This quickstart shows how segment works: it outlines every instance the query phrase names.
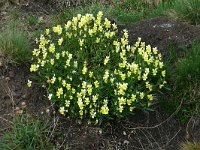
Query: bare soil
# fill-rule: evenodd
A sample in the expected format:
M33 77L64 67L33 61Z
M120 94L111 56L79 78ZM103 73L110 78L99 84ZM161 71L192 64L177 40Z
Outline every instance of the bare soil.
M179 120L175 118L173 114L171 116L162 111L159 107L155 106L155 111L149 112L136 111L135 114L124 120L120 121L115 121L97 126L89 126L85 124L79 124L76 122L67 118L63 118L58 115L54 114L50 103L45 96L45 88L40 88L36 82L32 88L28 88L26 83L31 75L29 71L29 63L21 66L16 67L4 65L0 65L0 136L8 130L10 130L12 118L20 113L25 103L25 110L34 116L45 115L54 118L53 127L55 127L51 138L52 142L59 146L61 150L67 147L77 150L99 149L140 150L176 150L179 148L179 144L187 139L191 138L192 131L188 130L188 126L182 124ZM165 18L157 18L139 22L139 23L128 25L119 25L119 30L128 29L130 35L129 39L131 44L134 44L138 37L141 37L144 42L150 44L154 47L157 46L161 53L167 57L169 53L169 43L176 47L177 53L184 47L190 47L191 43L196 39L200 39L200 27L188 25L188 24L175 21ZM200 130L199 123L193 123L198 119L193 118L190 123L193 127L189 129ZM4 64L5 58L0 55L0 64ZM50 116L46 112L47 108L51 110L52 114Z

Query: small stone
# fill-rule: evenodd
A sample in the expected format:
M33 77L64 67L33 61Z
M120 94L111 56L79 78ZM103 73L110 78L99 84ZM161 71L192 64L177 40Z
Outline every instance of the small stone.
M123 130L123 135L127 135L128 134L124 131Z
M10 77L8 77L4 78L8 81L10 81Z
M22 102L21 105L23 109L26 108L26 103L24 102Z
M124 140L124 144L127 144L128 146L129 142L128 140Z
M9 71L9 77L12 78L15 76L14 72L13 71Z

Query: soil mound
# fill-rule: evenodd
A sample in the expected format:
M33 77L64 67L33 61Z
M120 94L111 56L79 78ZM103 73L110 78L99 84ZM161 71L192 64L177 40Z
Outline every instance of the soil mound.
M142 21L131 25L119 25L119 29L122 30L126 28L129 32L130 33L130 37L129 39L131 44L135 43L138 37L141 37L143 42L145 42L150 45L154 47L156 46L161 52L161 53L165 55L168 54L169 46L171 45L176 48L177 51L179 51L184 47L190 47L191 43L195 40L199 40L200 38L200 27L198 26L193 26L188 24L175 21L165 18L161 17L163 18L158 18L147 20Z

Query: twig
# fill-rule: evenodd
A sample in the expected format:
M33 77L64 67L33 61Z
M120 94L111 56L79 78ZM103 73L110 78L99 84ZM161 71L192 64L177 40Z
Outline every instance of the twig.
M135 130L140 129L152 129L156 128L160 126L171 119L180 109L182 105L183 101L183 99L180 104L176 110L176 111L171 114L167 119L160 123L156 125L150 127L146 126L147 127L144 126L140 127L136 127L132 128L126 127L122 124L123 127L129 129Z

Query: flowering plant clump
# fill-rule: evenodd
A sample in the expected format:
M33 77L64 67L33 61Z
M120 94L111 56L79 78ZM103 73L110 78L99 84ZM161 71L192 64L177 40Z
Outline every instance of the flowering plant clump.
M40 39L36 39L36 43L40 46L33 51L33 63L30 69L31 72L37 72L40 80L47 88L49 100L58 104L60 114L80 119L87 117L90 121L95 121L96 123L104 118L111 117L122 117L133 111L136 108L144 109L149 107L154 99L155 92L163 87L165 83L165 71L163 68L162 56L158 52L157 48L153 48L149 45L146 46L144 42L142 42L140 37L133 47L129 45L128 37L129 35L127 30L123 30L123 36L120 38L116 37L118 32L116 24L112 24L107 18L103 19L103 13L99 12L95 18L92 14L81 15L79 14L63 26L59 25L50 29L46 29L45 34L40 36ZM32 81L28 80L28 86L31 86Z

